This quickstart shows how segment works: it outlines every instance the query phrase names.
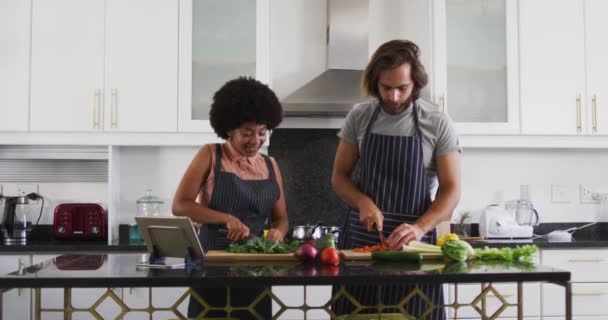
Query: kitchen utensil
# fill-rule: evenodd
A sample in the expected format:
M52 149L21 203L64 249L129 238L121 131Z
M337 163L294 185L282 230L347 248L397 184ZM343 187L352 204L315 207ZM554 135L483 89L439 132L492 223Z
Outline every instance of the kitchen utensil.
M598 222L592 222L579 227L574 227L564 230L555 230L547 234L546 236L549 241L564 242L571 242L572 240L572 234L577 231L592 225L596 224Z
M106 239L106 226L105 211L101 205L94 203L65 203L57 206L54 212L54 226L53 231L54 237L64 239Z
M341 228L336 226L324 226L323 222L319 222L313 225L297 225L293 227L292 234L292 238L299 241L303 242L311 240L317 240L321 238L329 233L333 233L337 242L340 234Z
M2 225L0 228L2 232L5 244L26 244L33 225L33 218L34 210L38 210L37 206L30 204L30 200L42 200L39 209L38 217L35 224L38 224L41 217L44 206L44 198L40 195L35 193L31 193L26 195L5 197L6 196L0 196L3 200L4 205L3 214Z
M516 219L519 224L524 226L528 225L529 226L539 226L539 216L537 211L529 200L519 200L516 213Z
M204 260L207 261L228 261L226 262L242 261L298 261L298 259L294 253L279 253L275 254L257 253L233 253L222 250L209 250L205 253Z
M385 238L384 235L382 231L378 229L377 224L376 226L376 230L377 230L379 235L380 243L383 247L386 246Z
M533 234L533 227L529 225L520 225L513 217L510 213L500 206L496 205L490 205L484 209L481 215L479 225L479 232L481 237L492 239L532 238Z
M348 261L366 260L371 261L371 252L355 252L352 250L340 250L340 253L343 258ZM423 261L430 260L443 260L443 254L439 253L421 253Z
M137 207L137 217L146 217L159 216L161 212L161 207L164 202L156 196L154 196L151 189L147 189L145 195L136 201ZM132 243L142 243L143 241L137 225L133 219L129 227L129 241Z

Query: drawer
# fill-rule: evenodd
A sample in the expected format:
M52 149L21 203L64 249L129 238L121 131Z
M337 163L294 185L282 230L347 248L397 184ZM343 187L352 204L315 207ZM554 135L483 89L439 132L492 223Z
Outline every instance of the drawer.
M597 250L543 250L541 254L542 265L553 267L570 271L572 273L571 282L608 282L608 273L602 271L608 268L608 250Z
M577 320L579 316L601 316L605 319L608 318L608 291L608 284L604 283L572 283L572 301L573 315ZM543 316L563 316L566 309L555 306L565 306L565 292L564 288L554 284L542 283Z
M523 290L523 294L524 316L529 317L536 317L540 316L540 283L525 283ZM471 303L482 290L480 284L464 284L458 285L458 303ZM505 299L509 303L517 303L517 284L513 283L502 283L492 285ZM491 316L495 311L499 309L502 303L491 291L487 296L487 315ZM480 315L472 306L458 308L458 318L480 319ZM517 307L508 307L500 313L500 318L517 317ZM454 289L455 285L449 285L449 303L453 303L455 298L455 293ZM448 308L448 313L451 319L455 316L455 310L452 308ZM481 301L477 305L481 310Z

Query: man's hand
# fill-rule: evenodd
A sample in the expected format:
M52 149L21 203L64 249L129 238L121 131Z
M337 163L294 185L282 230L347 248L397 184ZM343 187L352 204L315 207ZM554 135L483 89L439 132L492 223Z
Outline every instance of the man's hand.
M267 237L268 240L273 240L277 242L281 242L284 240L284 236L285 236L280 230L275 228L271 228L268 232Z
M367 226L368 231L371 232L377 230L381 231L383 227L383 222L384 218L383 214L380 210L374 203L371 199L366 198L358 205L360 216L360 223L365 226Z
M247 238L249 237L250 233L249 227L248 227L237 218L231 215L226 223L226 227L228 231L227 238L232 241L236 241Z
M420 227L415 224L411 224L403 223L394 230L390 235L387 240L388 245L391 250L401 250L403 246L408 244L412 241L420 241L425 233Z

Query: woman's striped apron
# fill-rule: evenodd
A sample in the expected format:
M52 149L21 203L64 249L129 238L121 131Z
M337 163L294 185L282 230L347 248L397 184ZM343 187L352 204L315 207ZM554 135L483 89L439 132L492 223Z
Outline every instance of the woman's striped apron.
M249 227L251 236L262 236L266 221L270 219L270 215L280 194L275 172L269 156L263 155L269 172L269 178L262 180L243 180L233 173L221 171L221 160L222 150L220 144L216 144L216 150L214 187L211 197L209 208L230 214L236 217ZM227 234L224 225L203 224L199 233L199 238L204 249L224 250L228 248L230 241L226 239ZM241 307L249 305L263 290L263 288L231 288L231 305ZM215 307L222 307L226 305L226 288L193 288L206 302ZM267 295L257 306L256 311L265 319L269 319L271 315L271 300ZM196 317L202 310L202 306L191 296L188 309L188 317ZM231 316L240 319L258 319L247 312L233 312ZM226 317L224 312L209 312L205 317Z
M417 107L415 103L412 110L417 133L413 136L393 136L370 133L380 110L380 104L375 110L365 132L361 148L359 180L359 189L372 199L384 215L383 232L385 237L389 236L395 228L404 223L414 223L432 205L425 178L425 170L423 159L422 138L418 124ZM345 226L345 233L341 240L340 247L347 249L369 245L377 245L379 242L378 231L368 232L367 227L360 224L358 210L350 208ZM378 288L374 285L347 286L348 292L364 305L376 305L379 300L377 296ZM384 288L381 299L384 305L396 305L413 290L414 286L402 285L389 285ZM443 294L441 285L429 284L420 286L422 291L436 304L443 304ZM405 306L409 314L417 317L427 309L427 304L423 299L414 298ZM333 306L333 312L339 315L351 313L353 308L351 303L345 299L340 299ZM445 310L438 308L426 319L445 319ZM423 236L422 242L436 243L436 229ZM385 312L397 312L396 310Z

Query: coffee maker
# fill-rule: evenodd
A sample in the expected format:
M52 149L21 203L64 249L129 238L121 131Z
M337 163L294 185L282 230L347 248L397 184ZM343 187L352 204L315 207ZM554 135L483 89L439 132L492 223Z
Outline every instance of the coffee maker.
M32 228L33 222L30 212L32 208L30 204L30 200L35 201L40 199L42 200L39 214L36 224L39 222L44 206L44 198L40 195L36 193L30 193L30 194L19 196L6 196L0 195L0 200L4 203L2 223L0 229L3 239L5 245L16 244L26 244L29 237L30 232Z

